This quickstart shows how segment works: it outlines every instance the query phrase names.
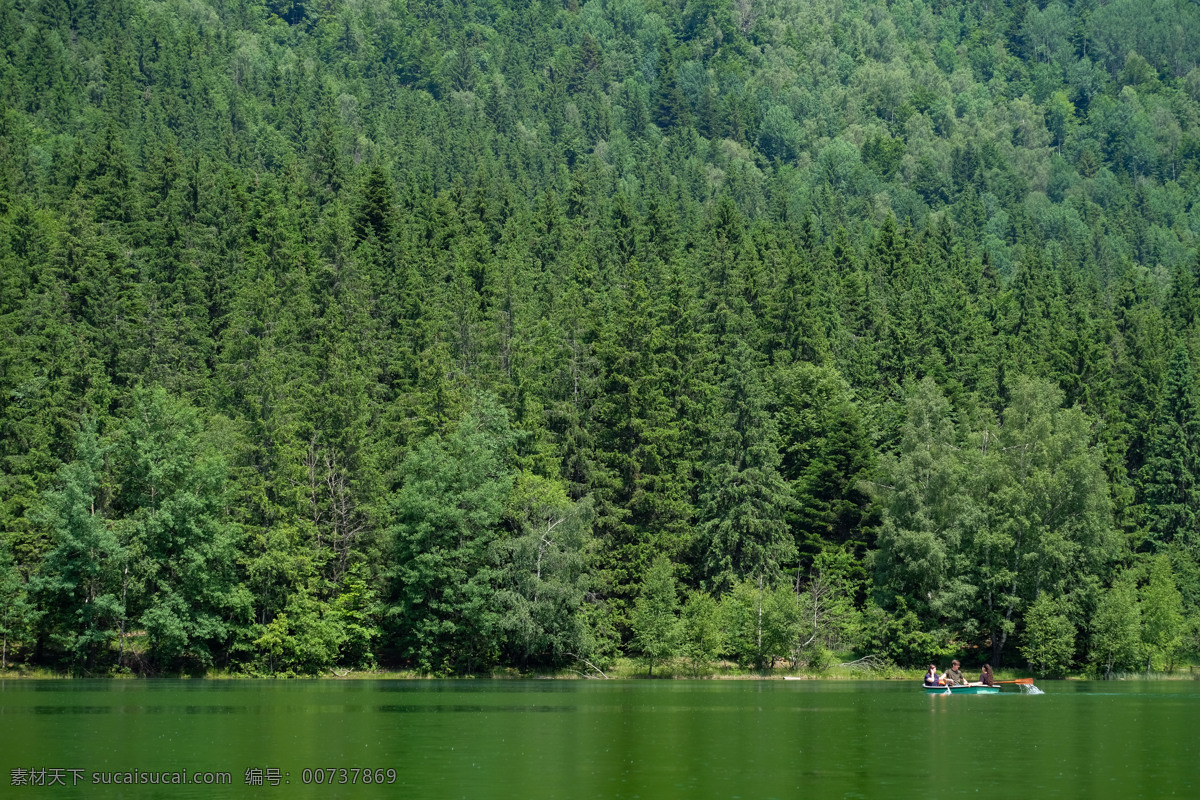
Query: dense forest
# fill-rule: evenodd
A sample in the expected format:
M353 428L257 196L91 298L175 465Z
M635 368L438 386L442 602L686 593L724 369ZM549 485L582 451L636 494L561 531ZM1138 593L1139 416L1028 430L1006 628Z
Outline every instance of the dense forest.
M836 654L907 666L947 654L1050 674L1170 669L1200 652L1200 5L1188 0L466 0L450 4L423 0L0 0L0 630L3 662L90 674L228 671L271 676L390 666L437 674L573 668L591 672L621 655L704 668L714 660L823 669Z

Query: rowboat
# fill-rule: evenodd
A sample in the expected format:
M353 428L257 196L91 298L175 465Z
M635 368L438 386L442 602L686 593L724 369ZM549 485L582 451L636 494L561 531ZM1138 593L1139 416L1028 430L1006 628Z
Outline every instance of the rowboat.
M947 687L945 686L937 687L921 685L928 694L995 694L1001 692L998 686L953 686Z

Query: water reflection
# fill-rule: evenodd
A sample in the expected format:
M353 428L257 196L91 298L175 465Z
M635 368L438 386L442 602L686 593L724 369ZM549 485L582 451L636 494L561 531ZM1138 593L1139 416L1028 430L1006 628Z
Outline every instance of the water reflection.
M1200 710L1200 685L1192 683L1048 683L1039 698L1008 691L993 696L929 695L911 683L782 682L777 681L310 681L306 682L234 681L7 681L0 684L0 780L6 788L13 768L76 767L89 771L150 770L224 770L235 776L234 786L172 787L171 798L284 797L283 788L245 786L246 769L276 769L289 784L286 796L550 799L557 798L944 797L975 793L1008 796L1026 793L1045 798L1199 795L1194 766L1200 756L1191 726ZM304 786L304 768L395 768L398 783L384 794L374 785ZM81 797L156 797L139 787L80 787L64 794Z

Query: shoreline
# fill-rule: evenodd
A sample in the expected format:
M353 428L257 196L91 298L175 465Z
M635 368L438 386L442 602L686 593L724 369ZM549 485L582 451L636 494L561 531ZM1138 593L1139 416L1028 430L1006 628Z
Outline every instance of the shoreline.
M256 680L279 681L473 681L480 680L513 681L543 680L550 681L618 680L661 681L687 680L692 681L760 681L783 680L814 681L911 681L920 682L924 673L921 669L906 670L897 668L886 672L855 670L831 670L820 673L797 671L742 671L734 669L697 674L683 671L649 676L643 667L634 663L622 663L604 675L586 675L575 672L542 672L520 673L509 669L476 674L438 675L423 674L408 670L338 671L308 675L257 675L216 671L193 675L184 673L143 676L130 673L78 675L39 668L0 670L0 680L89 680L118 681L135 680L240 681ZM1120 673L1113 676L1112 681L1200 681L1200 666L1188 665L1172 672L1136 673ZM1033 675L1025 671L1000 670L995 679L1033 678L1045 682L1073 681L1104 682L1104 677L1077 673L1055 678Z

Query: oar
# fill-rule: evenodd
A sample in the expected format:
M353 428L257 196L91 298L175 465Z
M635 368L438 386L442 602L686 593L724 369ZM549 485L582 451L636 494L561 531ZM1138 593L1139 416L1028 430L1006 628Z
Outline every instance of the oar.
M1030 677L1026 678L1023 678L1011 680L1001 680L993 681L993 683L1000 684L1024 684L1031 685L1034 683L1034 679Z

